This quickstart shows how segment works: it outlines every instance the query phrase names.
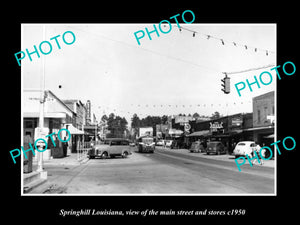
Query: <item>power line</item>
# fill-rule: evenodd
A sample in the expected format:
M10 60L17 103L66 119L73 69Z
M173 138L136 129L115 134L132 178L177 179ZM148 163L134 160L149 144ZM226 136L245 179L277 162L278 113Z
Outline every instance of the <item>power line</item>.
M270 64L268 65L259 67L253 68L248 69L239 71L229 72L223 72L223 74L231 75L234 74L242 73L246 72L253 71L257 70L271 67L275 66L274 64Z
M248 44L242 44L238 42L221 38L211 35L203 33L190 29L180 26L180 28L178 28L180 32L183 30L189 31L189 32L193 33L192 37L196 37L196 34L199 34L207 39L207 40L212 39L218 40L223 45L225 45L225 43L231 43L232 45L236 47L239 46L244 48L245 50L252 49L256 52L261 51L259 52L264 52L266 55L267 56L270 54L275 54L275 52L269 50L256 47L247 45ZM171 26L174 27L175 27L175 25Z
M75 29L79 30L83 32L89 33L96 36L112 41L137 49L142 50L148 52L171 59L183 62L184 63L191 64L198 67L204 68L204 69L219 73L221 71L202 65L189 61L183 59L168 55L158 52L148 49L138 46L130 44L127 43L122 41L113 39L103 35L97 34L87 31L75 27ZM72 28L74 28L73 26Z

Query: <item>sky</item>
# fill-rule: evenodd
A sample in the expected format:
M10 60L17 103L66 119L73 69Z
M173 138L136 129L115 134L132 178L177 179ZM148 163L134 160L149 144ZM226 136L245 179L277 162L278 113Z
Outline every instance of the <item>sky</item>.
M40 59L34 53L31 62L27 56L22 61L22 83L23 89L40 89L43 70L45 74L45 89L49 89L58 97L62 99L78 99L84 102L91 100L92 110L98 120L105 114L113 113L126 118L128 123L135 112L141 118L151 115L155 116L197 113L201 115L210 116L216 111L225 116L237 113L252 112L252 98L259 95L275 90L277 79L274 71L270 71L271 67L253 71L228 75L231 82L231 94L224 94L221 90L221 80L224 76L223 72L229 72L246 70L272 64L276 66L276 24L186 24L182 22L180 32L175 22L168 34L159 33L159 38L155 33L151 33L152 41L146 36L140 40L141 46L137 42L133 33L146 28L153 31L153 24L22 24L22 37L21 50L34 51L33 45L39 46L42 41L49 41L52 45L52 52L47 55L40 54ZM234 84L239 82L254 81L254 75L258 78L262 71L269 71L273 76L273 81L270 85L252 86L252 92L247 88L241 92L241 98L235 89ZM76 40L72 45L66 45L61 38L66 31L71 31L75 34ZM57 48L55 41L49 39L58 35L61 49ZM66 40L70 41L72 36L66 35ZM194 38L192 32L187 30L196 31ZM264 77L265 83L270 78ZM48 48L44 46L44 52ZM255 53L254 48L259 49ZM265 50L269 50L267 56Z

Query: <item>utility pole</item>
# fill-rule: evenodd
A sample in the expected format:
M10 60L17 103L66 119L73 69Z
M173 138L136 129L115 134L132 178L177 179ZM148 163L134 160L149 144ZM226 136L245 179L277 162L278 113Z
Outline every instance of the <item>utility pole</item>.
M39 136L41 133L45 133L43 132L44 128L44 112L45 94L45 57L42 57L42 69L41 86L41 90L40 103L39 122ZM39 145L38 147L41 152L38 151L37 155L38 161L38 165L37 170L38 172L42 172L43 170L43 145ZM43 40L45 40L45 25L43 25Z

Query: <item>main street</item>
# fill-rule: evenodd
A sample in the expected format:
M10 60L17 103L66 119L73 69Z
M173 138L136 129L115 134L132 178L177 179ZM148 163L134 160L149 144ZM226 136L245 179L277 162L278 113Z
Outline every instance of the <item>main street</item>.
M135 194L242 194L274 194L274 166L258 165L251 167L248 165L243 165L240 173L235 163L233 156L225 155L218 156L214 155L207 156L203 153L190 153L185 149L173 150L165 149L157 147L155 153L151 154L137 152L136 147L132 147L133 154L125 159L121 158L105 159L92 159L83 164L79 165L58 165L45 163L44 167L48 172L48 181L42 185L33 190L30 194Z

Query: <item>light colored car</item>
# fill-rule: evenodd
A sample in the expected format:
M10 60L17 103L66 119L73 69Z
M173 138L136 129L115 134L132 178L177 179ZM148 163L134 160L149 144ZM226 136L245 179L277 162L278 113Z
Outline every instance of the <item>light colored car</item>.
M190 152L194 152L198 153L201 152L200 143L199 141L194 141L196 142L193 142L189 150Z
M127 139L117 138L109 138L111 139L106 139L103 144L97 144L93 146L92 147L88 152L88 155L90 159L92 159L96 157L99 157L105 159L110 157L113 158L116 156L121 156L126 159L128 155L132 154L131 151L130 147L129 142Z
M171 147L173 142L172 140L166 140L165 142L165 146L168 147L172 148Z
M234 149L233 153L235 156L237 158L241 156L246 156L246 154L250 157L252 157L252 152L256 151L258 153L261 148L261 147L253 141L241 141L243 142L238 142Z
M164 145L164 141L163 140L159 140L156 142L156 146L163 146Z

